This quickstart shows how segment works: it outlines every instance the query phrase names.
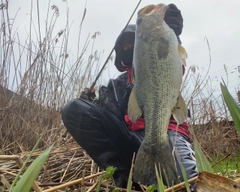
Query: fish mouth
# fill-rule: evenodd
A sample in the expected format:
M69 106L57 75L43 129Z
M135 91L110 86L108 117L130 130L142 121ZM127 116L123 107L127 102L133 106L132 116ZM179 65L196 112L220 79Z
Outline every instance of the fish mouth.
M169 10L169 6L164 4L159 4L155 5L151 4L152 5L149 5L139 10L138 13L139 16L147 16L153 14L157 12L162 13L160 14L163 19L167 10L168 8Z

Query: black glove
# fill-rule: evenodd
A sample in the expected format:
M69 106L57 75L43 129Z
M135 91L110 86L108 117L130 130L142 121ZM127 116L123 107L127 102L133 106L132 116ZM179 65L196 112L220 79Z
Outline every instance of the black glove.
M169 9L166 11L164 21L165 19L165 21L169 26L169 27L173 29L176 35L177 36L178 36L182 33L183 23L183 19L181 13L181 12L177 7L177 6L173 4L169 4Z
M128 83L126 86L126 93L125 93L123 98L126 99L128 100L126 101L128 101L130 94L134 85L133 83Z

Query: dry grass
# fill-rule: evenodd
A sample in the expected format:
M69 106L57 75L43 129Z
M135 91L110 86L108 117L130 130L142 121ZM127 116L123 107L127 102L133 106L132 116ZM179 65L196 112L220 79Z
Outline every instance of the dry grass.
M240 152L240 135L238 134L228 110L223 100L222 95L215 95L214 90L212 84L211 77L208 75L209 71L208 69L205 73L200 71L197 66L190 66L185 76L182 88L182 92L189 108L191 112L191 116L188 120L191 129L195 134L199 142L204 150L206 155L211 159L210 157L221 158L229 154L233 157L239 156ZM207 45L209 52L210 61L209 62L209 68L211 65L211 59L210 46L207 41L206 45Z
M205 151L210 157L221 158L229 154L233 157L235 157L239 156L240 152L240 137L236 130L235 126L234 126L232 121L226 121L224 120L219 122L213 119L213 121L211 121L205 124L193 125L193 128L196 134L198 140Z
M80 40L76 44L78 51L76 60L69 57L68 48L68 39L70 35L68 20L66 23L66 27L56 32L55 26L59 15L59 11L56 5L49 7L49 15L44 19L46 24L44 32L41 32L39 23L30 22L29 32L26 40L19 39L18 34L13 32L14 20L9 14L9 8L7 2L0 5L1 16L0 39L0 56L1 60L0 71L0 97L1 101L0 108L0 148L3 154L13 154L29 150L34 146L40 134L43 134L43 139L39 147L49 146L59 138L64 128L61 122L60 111L62 106L69 100L75 97L79 97L81 92L85 86L90 86L98 69L99 52L88 46L93 45L98 33L93 34L91 38L88 38L80 50L79 46ZM30 10L31 15L36 10ZM89 56L84 55L88 50ZM37 9L38 16L40 16L39 10Z
M43 138L38 147L42 147L50 145L53 141L57 141L60 135L63 128L61 124L60 114L59 111L55 110L43 105L38 104L20 95L15 94L4 88L0 86L0 94L1 104L0 108L1 112L0 129L0 138L1 154L14 154L32 149L41 134L43 134Z
M69 139L66 143L64 140L60 144L53 148L48 160L45 164L41 171L37 180L37 185L43 189L48 189L49 187L53 187L62 184L92 175L100 172L97 166L85 152L85 151L80 148L78 144ZM0 155L0 160L1 174L9 182L13 181L19 170L19 163L15 162L16 157L20 158L23 162L25 160L30 152L26 151L19 154L7 156L7 161L5 156ZM82 185L89 185L97 182L98 177L97 177L87 180L88 184L83 182L78 185L71 185L68 190L73 191L73 189L78 188ZM34 152L29 163L31 163L43 150L39 149Z
M9 157L14 159L16 154L23 162L42 134L42 139L38 147L31 159L31 161L40 154L42 150L54 143L54 148L50 155L48 161L44 166L38 178L38 184L46 189L50 186L56 185L99 172L98 168L85 152L73 141L71 137L62 138L65 128L62 123L60 113L61 107L69 100L75 97L79 97L83 88L90 85L93 81L98 70L99 53L93 49L94 41L100 33L97 32L87 39L81 47L80 44L80 37L76 45L78 50L76 59L70 58L68 51L68 43L70 32L70 27L67 20L65 29L60 29L57 33L55 27L59 15L59 11L57 5L50 6L48 12L45 29L41 33L39 23L30 22L29 32L26 39L23 40L19 38L17 33L13 33L14 19L9 13L8 3L2 1L0 8L1 15L0 38L0 64L0 142L0 172L1 178L0 191L3 183L7 186L7 184L11 183L19 170L19 165L13 160L4 160L5 155L14 155ZM88 185L95 181L97 177L87 181ZM80 185L74 185L69 189L77 189ZM84 14L80 26L79 37L81 32L81 26L84 19ZM40 13L37 8L37 14L40 19ZM36 10L31 9L30 14Z
M40 186L46 189L50 186L54 186L96 173L100 171L87 154L72 139L68 134L68 138L61 137L65 131L61 121L60 111L62 106L69 100L74 97L78 97L83 88L90 85L93 81L98 70L97 64L100 54L91 47L90 55L85 55L91 42L93 46L98 33L93 34L92 38L87 39L83 46L82 50L79 49L80 40L78 39L77 45L78 55L76 59L70 58L68 51L68 38L70 34L69 25L67 21L65 29L54 32L54 28L59 14L57 4L49 8L49 15L46 19L45 33L40 32L40 28L38 24L31 23L27 39L23 41L19 39L17 34L12 31L14 20L9 14L8 6L5 2L0 5L1 18L0 35L0 64L0 155L17 155L24 161L31 150L41 135L43 136L38 149L33 155L32 160L44 149L54 143L54 148L50 155L49 159L43 168L39 176L37 181ZM188 120L195 133L199 141L207 155L212 156L221 157L229 153L234 155L240 153L240 139L236 132L232 123L226 115L224 106L219 98L214 96L210 90L211 82L208 78L202 77L191 68L187 73L183 88L184 97L187 98L187 102L192 114L192 118ZM15 161L6 161L0 159L0 172L2 184L4 179L11 183L19 169ZM94 185L98 177L95 178L70 187L67 191L79 190L79 188L84 191L90 188L85 186ZM81 27L85 14L84 14L80 25L79 38L81 34ZM37 10L38 15L41 13ZM33 34L32 30L36 30Z

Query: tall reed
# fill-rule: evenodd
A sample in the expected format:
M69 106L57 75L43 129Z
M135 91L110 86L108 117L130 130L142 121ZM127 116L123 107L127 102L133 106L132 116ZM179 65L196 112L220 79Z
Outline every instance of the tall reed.
M0 118L0 146L3 154L17 153L26 150L32 149L40 134L44 133L42 141L39 145L41 147L50 145L54 141L61 141L61 134L65 129L61 122L60 111L62 106L69 100L75 97L79 97L84 87L89 86L95 77L97 71L99 71L98 66L100 55L98 51L94 50L94 43L100 32L97 32L87 38L83 45L79 39L75 46L78 51L76 60L69 53L69 44L70 28L68 11L66 17L65 29L57 29L57 25L59 16L59 9L57 5L49 5L47 16L42 15L37 6L40 1L30 9L30 24L26 39L19 38L18 33L14 31L15 27L15 20L14 16L10 15L8 1L0 5L1 22L0 31L0 94L1 101L0 106L1 115ZM33 12L37 13L38 19L35 24L32 18ZM44 30L40 23L41 18L45 23ZM86 12L80 22L80 29L86 13ZM79 36L81 36L81 30L79 30Z

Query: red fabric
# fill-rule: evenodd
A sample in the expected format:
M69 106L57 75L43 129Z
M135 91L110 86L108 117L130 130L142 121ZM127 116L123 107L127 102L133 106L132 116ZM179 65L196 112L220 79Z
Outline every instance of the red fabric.
M127 68L128 76L128 81L127 79L128 83L132 83L132 66L131 68Z
M177 124L175 120L173 119L171 119L169 123L168 128L170 130L174 130L189 137L188 124L185 122L184 122L181 124L177 126ZM144 129L144 119L140 117L137 121L136 123L131 120L127 114L125 116L125 122L127 123L130 130L135 131L137 130Z
M140 117L136 122L136 123L131 120L128 115L127 113L124 117L125 119L125 121L128 125L129 129L134 131L137 130L144 129L144 119Z
M175 119L171 119L168 127L169 130L174 130L178 131L178 132L183 134L189 137L190 135L188 128L188 124L185 122L184 122L181 124L177 126L177 121L176 123Z

